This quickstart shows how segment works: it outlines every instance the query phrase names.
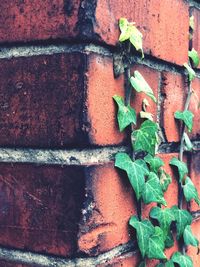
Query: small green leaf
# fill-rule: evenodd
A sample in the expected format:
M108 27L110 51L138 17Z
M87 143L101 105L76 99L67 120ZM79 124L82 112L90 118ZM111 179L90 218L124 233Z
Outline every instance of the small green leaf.
M149 171L147 166L144 160L140 159L137 160L133 162L129 156L125 153L118 153L115 158L115 166L125 171L126 171L127 174L130 182L135 192L137 200L139 200L141 196L144 187L145 181L145 175L148 175Z
M121 32L126 31L126 30L128 26L128 20L125 18L120 18L119 23L119 27Z
M172 210L169 208L162 209L158 207L153 207L150 212L150 217L157 220L159 223L159 225L163 231L164 237L164 239L165 241L170 230L171 223L176 220L175 219L175 218Z
M155 227L155 231L147 240L146 238L146 242L148 242L148 248L146 252L148 258L151 259L166 259L166 255L164 253L164 249L165 247L164 242L164 238L162 229L159 227Z
M153 121L153 114L148 112L141 111L140 113L140 117L144 119L148 119L152 121Z
M186 111L180 112L181 111L176 111L174 115L175 118L183 121L187 127L189 132L191 132L193 127L193 119L194 115L191 111L187 110Z
M155 153L155 149L157 141L157 137L156 134L158 130L158 128L157 124L149 120L147 120L143 122L140 128L140 129L133 131L132 136L133 143L133 147L134 151L144 151L149 153L152 155L156 154Z
M170 164L171 165L176 166L178 169L180 180L181 182L187 173L188 175L188 169L186 164L175 157L171 159Z
M179 252L175 252L172 257L172 261L175 263L179 264L180 267L193 267L193 263L191 258L187 255L184 255Z
M159 171L159 175L161 187L164 193L165 192L166 192L170 183L172 182L172 179L170 175L165 172L165 170L161 169Z
M164 163L161 158L157 157L152 157L152 156L148 154L149 155L145 156L144 160L148 163L150 167L150 171L156 173L157 175L159 168L160 170L160 167L164 166Z
M183 136L184 134L184 140L188 151L191 151L193 149L193 145L191 141L190 140L190 139L186 132L184 132Z
M197 204L200 205L200 198L199 200L198 192L194 185L192 181L189 177L186 177L185 183L183 187L184 196L185 196L187 202L191 201L193 198Z
M150 204L148 203L154 202L165 205L167 204L164 198L163 193L158 176L155 173L151 172L150 173L146 182L144 186L144 189L142 193L142 196L145 204Z
M139 221L137 217L136 216L132 216L129 221L129 223L132 227L136 229L136 234L139 248L143 258L144 258L145 255L147 250L147 245L148 247L147 241L149 238L154 232L154 228L152 224L149 220L145 220Z
M155 103L157 102L155 97L153 91L149 85L140 73L139 71L135 71L134 73L135 77L133 75L130 79L131 84L134 89L138 92L142 92L149 96Z
M196 76L196 74L194 70L186 63L184 63L183 66L187 69L189 77L189 81L192 81Z
M176 220L177 235L177 239L180 239L181 235L182 236L187 225L190 225L192 222L192 217L190 213L186 210L182 210L177 207L178 206L173 206L172 209L173 213L174 211L174 216Z
M132 26L131 26L126 18L120 18L119 22L119 26L121 33L119 39L120 42L123 42L129 39L132 33Z
M191 227L190 225L187 225L185 229L183 234L184 242L186 246L191 245L195 247L198 247L199 246L199 242L195 236L194 236L192 232Z
M197 51L193 48L192 49L192 50L188 52L188 55L191 59L193 63L193 65L196 69L197 68L200 62L200 59Z
M143 50L142 47L143 39L142 41L143 36L141 32L134 26L132 26L132 33L130 37L130 41L137 51L142 51L142 55L143 54Z
M123 98L119 96L115 95L113 98L117 104L118 106L118 116L117 114L118 121L120 132L122 132L125 128L131 124L131 123L136 124L136 114L135 110L130 106L131 105L125 106Z

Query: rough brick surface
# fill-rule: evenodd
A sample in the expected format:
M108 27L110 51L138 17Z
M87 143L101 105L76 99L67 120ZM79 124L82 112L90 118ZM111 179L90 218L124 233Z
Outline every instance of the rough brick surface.
M182 65L185 61L187 63L188 40L189 18L188 6L185 1L173 0L164 1L144 0L125 0L121 1L117 0L101 0L97 2L96 12L95 16L96 20L95 30L106 43L116 44L119 36L118 21L122 16L132 21L136 22L144 36L144 48L145 52L162 59ZM178 15L176 14L181 14L181 21Z
M94 166L87 169L86 196L86 200L84 205L82 221L80 225L79 239L78 243L80 251L94 255L112 248L118 245L125 243L129 240L128 225L128 221L131 215L135 213L135 208L133 198L133 193L126 176L119 176L118 172L113 168L113 164L97 167Z
M162 94L161 113L161 125L163 129L166 138L168 142L176 142L180 140L180 122L176 120L175 121L174 114L177 110L182 111L183 111L184 107L184 102L186 97L187 87L183 77L181 75L167 72L163 72L162 75L161 96Z
M48 253L65 256L74 254L76 250L76 239L78 228L78 223L81 213L81 207L84 195L84 173L80 168L66 167L67 168L56 167L24 165L18 164L19 165L1 164L0 167L1 172L0 179L0 244L7 247L12 247L34 251Z
M80 136L82 137L81 142L84 142L84 132L82 129L82 125L84 93L84 69L85 61L84 56L80 53L67 54L47 56L42 56L26 58L16 58L12 60L0 60L0 70L1 74L0 85L0 144L2 146L31 146L35 147L56 146L60 147L80 142Z

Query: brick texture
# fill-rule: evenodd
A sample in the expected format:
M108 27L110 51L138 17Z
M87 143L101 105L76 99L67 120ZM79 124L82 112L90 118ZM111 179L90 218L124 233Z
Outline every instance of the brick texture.
M194 17L194 29L192 43L192 47L196 49L198 52L199 54L200 52L200 33L199 35L200 29L200 11L198 9L194 8L193 8L191 13Z
M0 164L1 173L0 178L0 190L1 194L0 213L0 244L7 247L12 247L34 251L48 253L65 256L74 254L76 250L76 238L78 230L78 224L81 214L81 207L84 195L84 173L79 167L75 168L69 167L64 168L43 166L39 167L28 165L18 164L20 165Z

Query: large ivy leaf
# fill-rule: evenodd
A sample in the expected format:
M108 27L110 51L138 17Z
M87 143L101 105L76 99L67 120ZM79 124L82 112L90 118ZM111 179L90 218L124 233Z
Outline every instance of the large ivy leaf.
M134 151L143 151L147 152L152 155L156 154L155 153L155 149L157 141L157 135L158 127L156 123L149 120L147 120L143 122L140 128L140 129L133 131L132 135L133 147Z
M139 221L137 217L136 216L132 216L129 221L129 223L132 227L136 229L136 234L139 248L143 258L145 258L144 257L146 253L148 244L147 241L152 234L154 234L154 227L150 221L149 220L145 220Z
M134 76L131 77L130 80L132 87L138 92L142 92L149 96L156 104L156 96L155 98L153 91L149 85L143 77L139 71L134 71Z
M117 115L118 121L120 132L122 132L126 127L132 123L136 124L136 113L135 111L130 105L126 106L125 105L123 98L119 96L115 95L113 98L117 104L118 106L118 113Z
M173 206L172 209L173 213L174 211L174 216L176 221L177 237L177 239L180 239L181 235L182 236L187 225L190 225L192 222L192 217L190 213L186 210L182 210L177 207L178 206Z
M144 57L142 45L143 42L142 41L143 36L141 32L136 28L135 23L131 23L125 18L120 18L119 22L119 26L121 33L119 39L120 42L125 42L123 41L129 40L132 45L134 46L137 51L141 51L142 53L142 57Z
M166 206L167 204L164 198L163 193L158 176L155 173L151 172L150 173L146 182L144 186L144 189L142 193L142 196L145 204L150 204L148 203L154 202L165 205Z
M187 110L182 112L180 111L176 111L174 115L175 118L183 121L187 127L189 132L191 132L193 127L193 119L194 115L191 111Z
M198 247L199 246L199 242L195 236L194 236L192 232L191 227L190 225L187 225L185 229L183 234L184 242L186 246L191 245L195 247Z
M197 51L193 48L192 49L192 50L188 52L189 59L190 57L193 63L193 65L196 69L197 68L200 62L200 59Z
M164 237L162 229L159 227L155 227L155 232L145 241L148 242L148 248L146 252L147 257L151 259L166 259L166 257L164 253L164 247L165 249L164 241Z
M179 264L180 267L193 267L193 263L191 258L187 255L184 255L179 252L175 252L172 257L173 258L171 258L173 262Z
M115 166L125 171L126 171L127 174L130 182L135 192L137 199L139 200L141 196L144 186L145 182L145 178L144 177L149 174L149 171L147 166L144 160L140 159L137 160L133 162L129 156L125 153L118 153L115 158Z
M184 196L185 196L187 202L191 201L193 198L197 204L200 205L200 198L199 200L198 192L192 181L189 177L186 177L185 183L183 187Z
M186 63L184 63L183 66L187 69L189 78L189 81L192 81L196 76L196 74L194 70Z
M170 164L171 165L176 166L178 169L180 180L181 182L187 173L188 175L188 169L186 164L178 159L178 158L175 157L171 159Z
M172 181L172 179L170 175L165 172L165 170L161 169L159 171L159 175L158 173L160 180L161 187L164 193L165 191L166 193L166 189L167 190L169 185Z
M150 171L156 173L157 175L159 168L160 170L160 167L164 166L164 163L161 158L157 157L152 157L152 156L148 154L149 155L145 156L144 160L148 163L150 167Z
M164 236L164 240L166 240L166 238L170 230L171 223L176 220L173 214L173 211L169 208L162 209L158 207L153 207L150 212L150 217L157 220L159 223L159 225L163 231Z

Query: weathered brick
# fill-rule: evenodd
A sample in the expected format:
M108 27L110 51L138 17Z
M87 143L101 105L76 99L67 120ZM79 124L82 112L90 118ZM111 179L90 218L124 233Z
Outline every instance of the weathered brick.
M192 42L192 47L196 50L197 50L200 55L200 10L196 9L197 8L192 8L192 14L194 17L194 28ZM200 69L200 66L199 67Z
M125 243L129 240L128 221L131 215L135 214L135 206L133 198L133 193L126 176L119 176L118 171L113 168L113 164L109 164L101 167L94 166L87 168L86 195L86 200L84 205L82 221L80 225L79 239L78 243L80 251L93 255L110 249L118 245Z
M3 11L0 20L0 42L24 42L37 40L56 39L66 39L71 41L72 38L82 40L83 39L107 43L114 46L118 42L119 32L118 21L120 17L126 17L131 21L135 21L142 32L144 36L144 48L145 52L162 59L182 65L187 59L189 19L188 5L185 1L173 0L155 2L154 0L126 0L120 1L113 0L109 1L105 0L82 1L78 0L73 1L69 0L62 1L58 0L49 1L45 0L40 3L36 0L32 1L28 0L25 4L25 1L15 2L7 0L0 3L0 9ZM177 16L181 11L181 21ZM169 16L172 19L168 20Z
M199 112L200 94L200 89L199 91L200 85L200 79L196 78L192 83L192 88L194 92L192 95L190 102L189 109L190 110L193 112L194 116L193 123L193 127L192 131L189 135L191 139L196 140L198 140L200 137L200 119Z
M176 120L175 121L174 114L177 110L182 111L183 111L184 107L184 102L186 98L187 86L182 76L178 74L166 72L162 72L162 81L161 92L162 96L161 113L161 125L165 134L165 136L168 142L176 142L180 140L180 122Z
M198 191L200 198L200 163L199 165L200 159L200 152L198 152L192 155L191 156L190 172L190 176L192 180ZM193 199L191 202L191 210L194 211L200 210L200 208Z
M97 4L95 16L96 20L95 28L95 32L107 43L114 45L116 44L119 36L118 21L122 16L132 21L136 22L144 36L144 48L145 52L162 59L182 65L185 62L187 62L188 52L188 41L189 19L188 5L186 2L177 0L160 1L148 0L125 0L121 1L117 0L99 0ZM181 21L178 15L176 14L181 14Z
M81 211L84 194L84 170L79 167L75 167L37 166L22 164L0 164L1 173L0 178L0 244L3 246L28 250L33 251L65 256L73 255L76 251L77 247L76 240L78 229L78 223L81 215Z

